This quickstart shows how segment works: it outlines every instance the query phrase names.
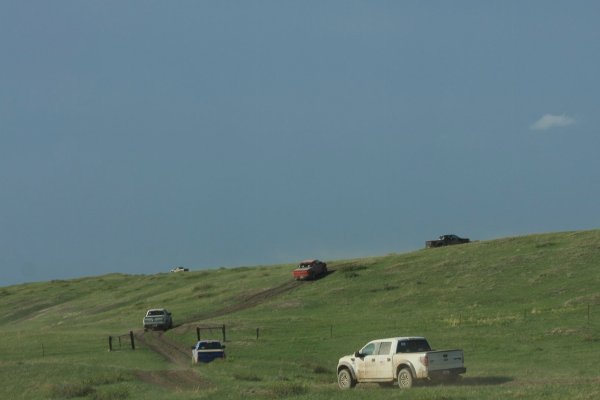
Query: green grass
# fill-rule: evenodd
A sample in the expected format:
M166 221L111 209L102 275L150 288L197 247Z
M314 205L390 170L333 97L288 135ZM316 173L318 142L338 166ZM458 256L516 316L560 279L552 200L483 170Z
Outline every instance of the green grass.
M109 399L217 399L228 398L361 399L367 396L375 400L401 395L406 399L594 399L600 397L600 275L600 230L526 236L354 260L329 261L329 268L335 272L323 279L295 286L290 291L274 291L291 280L292 265L248 267L182 273L133 276L118 274L72 280L0 287L0 397L32 399L63 398ZM406 392L374 385L359 385L354 391L342 392L337 389L335 371L338 358L355 350L371 339L401 335L425 335L436 348L463 347L468 371L461 383L450 385L420 385ZM146 308L165 306L173 312L175 324L189 322L167 333L169 338L187 346L195 343L195 325L227 325L227 360L199 366L171 364L141 344L133 351L124 347L108 353L108 336L138 331ZM148 383L139 376L162 376L171 377L159 385ZM251 307L220 315L218 311L246 305ZM176 386L179 374L186 385ZM272 289L276 295L264 298Z

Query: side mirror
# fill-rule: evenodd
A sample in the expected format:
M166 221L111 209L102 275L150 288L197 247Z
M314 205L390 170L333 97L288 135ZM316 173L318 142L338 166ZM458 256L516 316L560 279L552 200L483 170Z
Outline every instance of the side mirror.
M224 345L222 345L221 348L224 349L227 347Z
M362 354L358 351L357 350L354 354L355 357L359 358L363 358L365 356Z

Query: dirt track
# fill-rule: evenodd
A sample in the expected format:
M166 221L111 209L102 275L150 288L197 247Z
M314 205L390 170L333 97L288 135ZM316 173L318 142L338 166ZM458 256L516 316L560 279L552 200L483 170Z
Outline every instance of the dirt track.
M191 351L183 346L164 335L164 332L146 332L142 333L136 333L136 339L151 350L163 356L166 360L180 368L189 368L192 361L191 355Z
M289 292L303 284L310 284L310 282L301 282L292 280L271 288L259 292L251 295L244 296L240 296L237 298L235 303L215 311L204 313L194 315L184 320L182 325L203 320L222 316L254 307L271 300L285 293Z
M208 382L203 380L196 371L189 369L187 370L148 371L136 371L135 376L140 380L147 383L158 385L164 388L174 390L197 390L207 388L213 386Z
M138 342L160 355L172 364L176 369L165 371L138 371L134 374L141 380L145 382L158 385L167 389L194 390L211 386L210 382L203 380L197 369L192 368L191 349L169 338L162 332L147 332L139 331L134 334ZM257 306L273 299L298 287L304 283L294 281L288 281L281 285L246 296L239 296L233 304L215 311L194 315L184 320L176 329L185 328L187 324L199 322L205 319L218 317Z

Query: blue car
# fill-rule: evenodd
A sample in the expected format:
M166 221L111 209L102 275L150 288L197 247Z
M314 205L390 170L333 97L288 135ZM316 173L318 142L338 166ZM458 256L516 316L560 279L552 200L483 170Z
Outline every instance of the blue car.
M216 340L200 340L192 348L192 358L194 363L207 363L212 361L217 358L224 359L225 355L224 348L225 350L225 345L222 345L220 341Z

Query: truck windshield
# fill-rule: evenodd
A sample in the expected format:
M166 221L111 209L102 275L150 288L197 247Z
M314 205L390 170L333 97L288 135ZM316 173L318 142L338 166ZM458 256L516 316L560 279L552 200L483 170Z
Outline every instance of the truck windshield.
M411 339L409 340L402 340L398 342L397 349L396 353L412 353L417 352L432 351L428 343L425 339Z

